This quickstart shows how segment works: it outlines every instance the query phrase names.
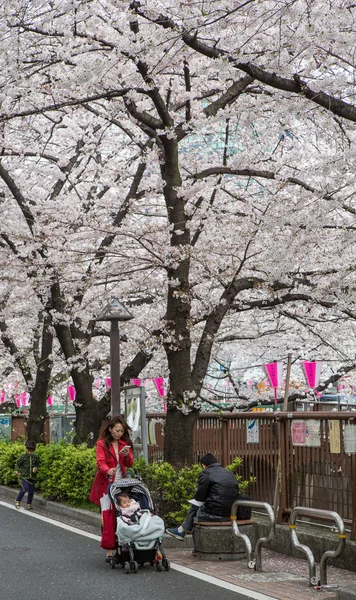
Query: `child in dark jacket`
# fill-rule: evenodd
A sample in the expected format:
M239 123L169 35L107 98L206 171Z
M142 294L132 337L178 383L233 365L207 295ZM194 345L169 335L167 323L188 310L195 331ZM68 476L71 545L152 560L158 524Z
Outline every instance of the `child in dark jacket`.
M27 491L27 510L33 510L32 502L34 493L34 486L39 465L39 458L34 452L36 448L36 443L33 441L27 441L25 446L26 448L26 453L22 454L17 461L16 468L16 472L21 478L22 487L16 499L15 504L16 508L20 509L20 503Z

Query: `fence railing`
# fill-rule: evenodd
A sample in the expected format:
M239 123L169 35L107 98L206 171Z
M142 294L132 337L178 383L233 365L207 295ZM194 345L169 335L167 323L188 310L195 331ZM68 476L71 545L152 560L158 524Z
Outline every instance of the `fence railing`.
M302 506L337 512L351 528L351 539L356 539L356 453L345 454L344 433L345 425L354 425L356 442L356 412L342 411L338 412L322 411L315 412L273 413L201 413L194 429L193 444L195 461L198 462L203 455L209 452L213 453L223 465L231 464L236 456L242 458L243 462L240 472L244 480L252 476L256 477L256 483L251 486L248 491L253 500L278 504L278 522L287 521L293 506ZM164 430L165 413L148 415L150 435L149 453L149 460L163 460ZM320 446L295 445L292 438L292 423L296 421L311 420L319 422ZM255 436L251 435L249 428L255 430Z

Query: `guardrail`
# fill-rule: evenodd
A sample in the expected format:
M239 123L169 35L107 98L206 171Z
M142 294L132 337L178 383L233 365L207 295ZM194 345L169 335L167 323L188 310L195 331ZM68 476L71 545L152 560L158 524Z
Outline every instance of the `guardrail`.
M345 548L346 536L344 523L339 514L333 511L322 510L298 506L293 509L290 515L290 521L289 526L291 534L292 545L297 549L305 553L309 566L309 583L311 586L327 584L327 559L339 557ZM300 516L317 518L324 520L334 520L337 526L339 542L336 550L326 551L322 556L320 563L320 582L316 575L316 568L314 555L309 547L300 543L297 536L296 527L296 520L298 515Z
M262 545L266 544L272 540L275 534L275 525L276 525L274 512L270 504L264 502L245 500L236 500L233 504L231 510L231 517L233 533L244 542L246 548L247 558L247 564L248 568L253 569L258 572L262 572L262 560L261 555ZM270 528L267 537L262 537L257 540L254 552L253 553L251 542L247 535L240 532L238 527L237 518L237 511L239 506L245 506L253 508L263 509L266 511L270 521Z

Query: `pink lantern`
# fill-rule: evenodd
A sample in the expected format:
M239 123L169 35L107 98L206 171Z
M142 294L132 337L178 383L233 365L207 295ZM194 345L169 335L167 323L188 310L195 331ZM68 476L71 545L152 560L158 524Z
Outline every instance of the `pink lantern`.
M323 362L321 359L316 361L302 361L301 364L305 377L308 387L313 390L319 385L320 378Z
M111 378L105 378L105 383L107 391L111 389Z
M69 399L70 401L74 402L76 397L76 391L74 386L70 385L67 386L67 387Z
M154 382L158 393L160 397L163 397L165 395L164 386L164 379L161 377L157 378L154 378Z
M21 399L21 403L23 407L27 406L28 402L28 394L26 392L22 392L20 395Z
M277 388L281 387L282 381L282 376L283 366L282 362L278 362L270 363L264 365L263 368L267 377L269 383L274 390L274 396L276 405L278 403L277 392Z
M53 400L52 396L49 396L47 399L47 403L49 406L53 406Z
M0 393L0 403L4 403L5 401L6 396L6 392L3 390L1 390Z
M15 396L15 400L17 408L20 408L21 406L21 398L20 394L19 394Z
M134 385L140 387L141 385L141 381L143 380L139 379L131 379L130 382Z

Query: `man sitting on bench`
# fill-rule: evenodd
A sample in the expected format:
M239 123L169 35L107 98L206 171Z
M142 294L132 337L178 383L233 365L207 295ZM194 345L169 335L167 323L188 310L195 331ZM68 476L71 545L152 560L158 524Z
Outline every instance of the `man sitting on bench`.
M190 501L192 505L187 514L185 521L178 527L165 529L168 534L178 539L183 541L186 531L192 531L195 522L216 521L214 522L226 521L230 519L230 512L232 504L238 498L239 492L238 483L235 475L224 468L217 462L217 458L211 454L206 454L201 460L202 471L199 476L196 492L193 500Z

